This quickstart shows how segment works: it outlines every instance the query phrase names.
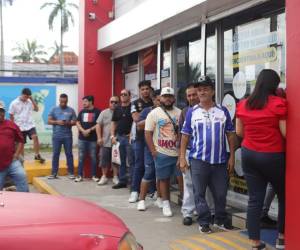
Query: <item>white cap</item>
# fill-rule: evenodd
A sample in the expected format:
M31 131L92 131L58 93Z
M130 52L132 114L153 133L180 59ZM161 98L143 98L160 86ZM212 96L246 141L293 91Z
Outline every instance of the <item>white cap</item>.
M166 95L174 95L174 89L170 87L165 87L163 88L162 88L160 96L161 94L161 96Z

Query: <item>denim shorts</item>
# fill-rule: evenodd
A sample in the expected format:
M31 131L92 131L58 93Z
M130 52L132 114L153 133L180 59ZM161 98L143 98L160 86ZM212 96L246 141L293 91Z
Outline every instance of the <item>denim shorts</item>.
M159 180L162 179L167 179L174 175L176 170L177 157L165 155L166 154L157 153L157 155L154 161L155 161L156 178Z

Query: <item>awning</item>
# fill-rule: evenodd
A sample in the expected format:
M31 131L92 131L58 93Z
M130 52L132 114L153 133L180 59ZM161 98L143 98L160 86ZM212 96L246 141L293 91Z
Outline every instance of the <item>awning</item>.
M269 0L180 0L148 0L138 6L120 17L104 26L98 30L98 50L103 51L112 51L115 58L139 50L157 43L157 41L170 37L187 30L197 27L203 22L210 22L265 2Z

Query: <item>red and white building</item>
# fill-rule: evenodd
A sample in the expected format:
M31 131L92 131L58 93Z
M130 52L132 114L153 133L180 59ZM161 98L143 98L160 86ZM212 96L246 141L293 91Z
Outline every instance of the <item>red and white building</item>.
M300 220L300 215L297 211L300 206L300 198L297 194L300 171L298 160L300 149L300 133L296 133L300 120L300 116L297 109L300 105L300 85L298 84L300 59L300 33L299 29L300 19L300 5L298 0L162 0L80 0L80 19L79 92L79 101L83 95L92 94L96 97L96 105L102 108L107 107L109 97L113 94L119 94L122 88L129 88L137 95L137 85L140 80L150 79L154 88L160 88L164 86L172 86L176 90L178 106L184 105L184 91L187 84L197 80L200 75L208 75L216 81L216 99L218 103L225 103L234 117L236 102L252 91L258 73L264 68L272 68L280 74L282 87L286 87L289 108L287 140L287 169L286 173L287 187L286 228L286 249L298 249L298 227ZM238 167L231 185L231 201L236 206L244 207L246 189Z

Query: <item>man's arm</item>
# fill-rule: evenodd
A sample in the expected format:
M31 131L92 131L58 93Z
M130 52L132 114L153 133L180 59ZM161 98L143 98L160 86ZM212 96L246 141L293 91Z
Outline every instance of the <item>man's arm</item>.
M228 162L228 170L230 175L232 175L234 173L235 157L236 141L237 141L236 134L233 132L226 132L226 134L229 146L230 154Z
M149 131L145 130L145 139L149 149L154 159L155 157L156 159L157 152L155 148L155 146L153 140L153 131Z
M139 121L140 115L138 112L134 112L133 111L132 116L133 121L137 123Z
M14 156L15 157L13 158L18 160L21 154L22 150L24 146L24 144L20 142L17 142L16 144L16 148Z
M111 138L112 144L116 144L117 140L116 139L116 133L115 135L116 131L117 123L114 121L112 121L111 126Z
M51 116L49 114L48 119L48 124L51 125L58 125L62 126L65 125L65 122L61 120L56 120Z
M38 112L39 109L38 106L32 97L31 95L29 98L32 103L33 107L33 110L37 112Z
M181 134L180 148L179 155L179 165L182 172L184 172L189 168L187 163L186 160L186 152L187 148L190 138L190 136L186 134Z

